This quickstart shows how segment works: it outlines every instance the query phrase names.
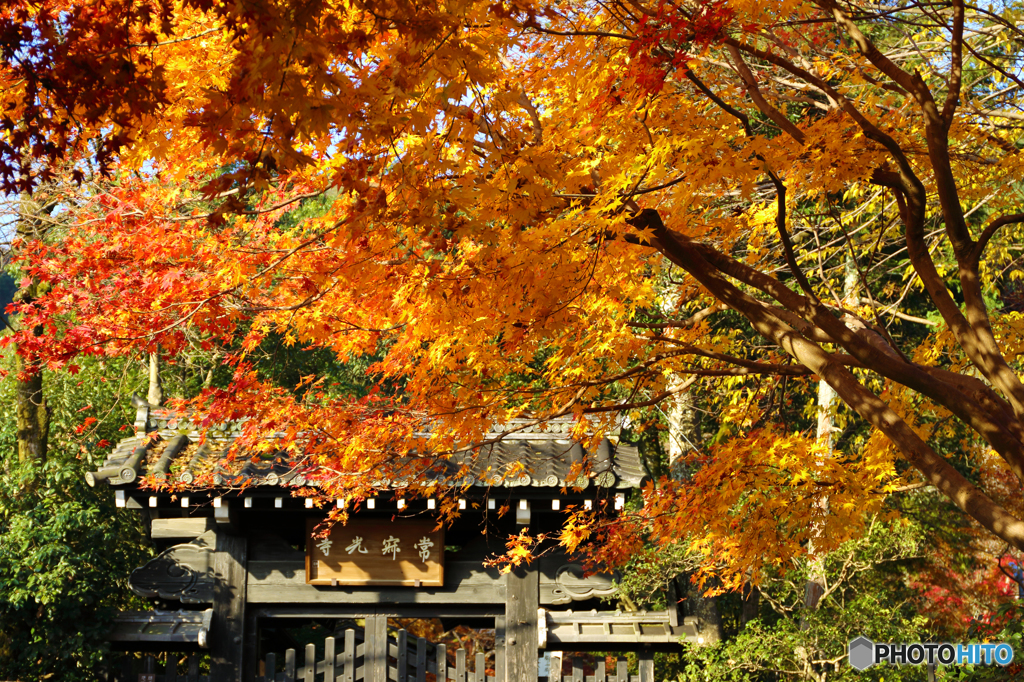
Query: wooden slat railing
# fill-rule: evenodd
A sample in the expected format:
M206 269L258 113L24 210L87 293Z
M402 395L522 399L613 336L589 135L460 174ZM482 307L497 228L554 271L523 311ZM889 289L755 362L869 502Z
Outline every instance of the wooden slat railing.
M571 664L571 672L568 676L563 674L563 663L562 652L552 652L550 664L550 672L547 682L641 682L642 678L639 674L628 674L628 663L623 659L616 659L615 671L607 671L605 660L596 661L594 675L586 675L584 670L583 661L577 657L573 658Z
M298 665L295 649L289 649L285 651L282 669L278 670L279 666L276 653L268 653L263 663L262 674L256 678L260 682L355 682L364 680L365 670L363 659L366 649L365 643L356 644L356 632L352 629L346 629L342 641L338 641L333 637L326 638L324 648L324 660L317 661L315 644L308 644L304 647L302 665Z
M411 643L407 631L399 630L396 637L388 639L388 682L501 682L486 667L487 654L477 651L471 660L463 647L454 651L454 665L449 660L447 647L441 644L435 647L434 656L428 656L428 642L423 638L417 638ZM316 661L316 648L311 644L304 648L302 665L298 665L295 648L285 651L283 670L279 671L275 654L267 654L264 676L256 678L260 682L374 682L365 679L365 667L362 661L365 649L362 643L356 645L354 631L346 630L343 644L332 638L326 638L324 660ZM616 659L614 670L606 670L605 660L596 661L593 674L585 674L583 662L579 657L572 658L570 675L562 675L562 652L552 652L549 682L648 682L637 674L629 674L627 662L623 659ZM502 652L495 652L496 664Z
M434 646L434 656L429 655L430 644L422 637L411 640L406 630L399 630L394 638L389 637L387 649L388 663L388 682L496 682L494 674L488 674L485 652L477 652L472 660L472 667L467 663L467 651L461 648L456 650L454 666L449 664L447 648L443 645ZM323 660L317 660L316 647L310 644L305 647L300 666L295 648L285 651L284 665L279 666L276 654L267 654L258 682L372 682L365 679L366 666L363 660L366 648L364 643L356 644L355 631L348 629L342 643L329 636L325 641Z
M423 638L416 638L410 647L407 631L399 630L396 638L388 640L388 681L393 682L501 682L487 672L485 652L475 652L471 668L466 649L455 649L454 665L450 665L446 645L436 645L433 656L429 656L429 643ZM355 630L347 629L339 642L332 637L325 639L324 660L317 661L315 645L309 644L304 649L300 666L295 649L287 649L280 667L276 653L267 654L258 682L373 682L365 680L364 643L357 643ZM200 675L200 654L181 655L169 652L163 664L150 654L139 659L124 658L118 672L107 677L112 682L210 682L208 675ZM639 675L629 674L626 660L617 659L613 670L606 670L605 660L594 663L594 674L585 674L583 660L578 657L572 657L570 675L563 674L563 652L552 652L548 682L648 682ZM177 673L183 658L187 672Z

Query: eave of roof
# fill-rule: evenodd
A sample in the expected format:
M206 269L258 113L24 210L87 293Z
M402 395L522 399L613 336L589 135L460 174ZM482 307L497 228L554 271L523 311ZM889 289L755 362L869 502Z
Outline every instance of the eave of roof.
M640 487L649 476L635 447L604 438L591 453L569 438L573 424L570 420L562 419L539 424L513 422L502 430L486 435L487 445L433 461L424 475L439 486L585 488L592 484L601 488L627 489ZM239 424L215 426L201 433L197 425L175 412L140 403L135 425L138 435L124 439L115 447L99 470L86 475L90 486L104 480L115 486L134 485L140 476L152 476L170 483L192 484L200 471L213 472L207 479L214 487L267 486L290 487L317 486L315 472L281 450L248 458L239 457L227 462L224 455L241 433ZM373 481L374 488L399 490L406 482L385 480ZM205 434L205 445L198 444ZM584 471L570 480L568 476Z

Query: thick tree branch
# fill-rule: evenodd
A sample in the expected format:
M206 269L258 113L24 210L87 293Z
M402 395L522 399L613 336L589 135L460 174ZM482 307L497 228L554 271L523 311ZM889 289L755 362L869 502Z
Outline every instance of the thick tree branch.
M806 139L803 132L790 121L776 108L765 99L758 86L756 79L734 45L727 43L736 70L746 87L751 98L760 111L791 137L803 145Z
M923 238L923 225L926 203L923 187L901 167L909 209L907 225L908 253L929 294L965 352L989 380L1010 400L1018 419L1024 419L1024 386L1005 360L993 333L982 291L978 269L971 257L976 248L967 226L950 160L948 141L948 123L939 112L929 89L918 73L911 76L899 69L880 53L833 0L818 0L819 5L832 10L837 22L844 27L865 57L881 70L908 89L918 103L925 118L925 137L945 227L958 263L959 277L965 302L963 313L952 299L941 276L937 273Z
M888 437L931 484L943 492L966 513L997 535L1016 547L1024 550L1024 524L973 485L924 441L883 401L863 387L852 373L821 348L769 313L755 300L726 281L690 242L669 232L655 210L644 210L642 217L648 225L653 225L664 254L689 273L715 296L745 316L758 333L775 343L800 363L824 379L850 407Z
M975 430L1003 457L1017 476L1024 482L1024 440L1016 436L1020 428L1018 419L995 418L984 407L976 394L977 386L972 386L972 393L961 392L962 383L905 361L886 343L881 334L848 311L839 319L821 303L812 301L786 287L773 278L725 255L706 245L695 243L668 230L655 210L648 209L633 218L632 223L654 231L659 249L674 262L692 275L722 301L750 319L755 307L761 311L757 314L785 325L807 343L812 343L808 335L791 324L782 322L785 317L778 314L770 307L736 289L743 308L723 297L705 283L702 278L709 275L684 266L678 251L697 254L704 268L710 268L718 279L726 275L764 292L771 296L812 329L816 329L841 346L863 366L924 395L947 408ZM990 405L1000 400L989 388L985 397Z
M863 56L877 68L906 91L918 96L918 86L923 84L920 76L912 75L904 71L878 50L871 40L866 37L856 24L839 6L834 0L816 0L817 5L832 13L837 24L843 27Z
M793 365L786 365L775 363L767 363L743 358L700 348L691 344L664 336L657 335L650 337L651 339L680 346L680 352L671 355L695 355L724 362L739 367L748 369L764 374L773 374L781 376L792 375L805 375L811 373L805 368ZM836 358L845 365L856 366L862 366L853 357L843 354L835 354Z
M947 128L952 122L960 96L962 77L963 41L965 10L963 0L953 0L953 23L950 47L950 73L947 82L947 94L942 111L942 118L945 122Z

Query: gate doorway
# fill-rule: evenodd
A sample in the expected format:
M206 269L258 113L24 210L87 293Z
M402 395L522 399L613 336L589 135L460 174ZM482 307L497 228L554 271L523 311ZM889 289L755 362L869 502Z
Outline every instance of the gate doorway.
M453 644L451 636L425 637L424 625L429 619L390 619L382 614L340 619L329 628L292 623L290 627L281 627L281 622L265 626L263 637L273 637L278 645L258 662L257 682L505 682L504 653L497 645L499 629L495 628L489 638L485 629L480 637L456 637ZM653 668L650 654L640 654L637 671L631 674L626 660L622 658L554 652L547 655L538 680L552 682L653 682ZM296 638L308 640L304 645L290 646L279 653L280 647L295 643ZM401 625L411 625L411 631Z
M285 618L264 619L260 626L260 650L254 678L260 682L493 682L504 680L503 651L495 645L500 631L496 618L473 618L477 627L446 628L454 619L426 618L397 618L379 614L358 614L350 616L307 619Z

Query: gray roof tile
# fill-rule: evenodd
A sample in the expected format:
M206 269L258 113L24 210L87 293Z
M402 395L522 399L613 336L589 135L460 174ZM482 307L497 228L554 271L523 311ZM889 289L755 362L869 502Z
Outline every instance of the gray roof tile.
M536 425L528 422L512 423L511 427L528 426L511 432L509 427L497 428L485 438L488 444L431 462L426 475L443 484L458 485L464 481L457 478L465 465L469 466L467 484L478 487L494 486L550 488L595 486L622 489L639 487L649 476L635 447L604 438L591 453L569 438L573 423L563 419ZM136 427L140 435L124 439L115 447L99 470L86 475L91 485L105 480L112 485L132 484L141 476L155 475L171 482L193 483L200 472L212 473L213 486L253 485L287 487L304 486L311 471L296 468L294 459L284 451L264 453L251 458L237 457L231 462L225 458L228 449L241 432L239 424L218 425L206 432L206 442L200 446L201 431L186 417L165 408L139 408ZM130 470L134 456L144 451L132 477ZM391 488L396 481L377 481L379 488ZM406 463L422 465L422 459L405 458ZM520 471L519 475L508 475L511 467ZM573 473L583 471L585 475L578 477ZM159 437L155 439L148 437L155 432Z

